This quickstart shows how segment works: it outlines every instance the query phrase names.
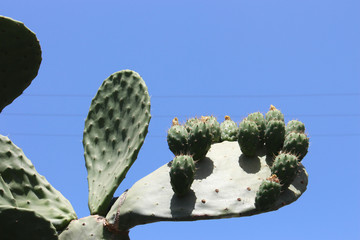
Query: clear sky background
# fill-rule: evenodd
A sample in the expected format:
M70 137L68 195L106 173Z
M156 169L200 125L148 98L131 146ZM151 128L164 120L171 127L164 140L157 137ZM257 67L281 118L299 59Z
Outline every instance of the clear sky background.
M310 139L310 149L303 162L309 174L309 188L298 201L277 211L250 217L179 223L166 222L137 226L130 231L132 240L153 239L279 239L360 239L360 107L360 1L343 0L205 1L30 1L0 0L0 14L23 22L36 33L41 45L43 59L38 75L28 89L0 114L0 133L7 136L22 149L42 175L71 202L79 217L89 216L87 178L82 143L82 133L91 100L104 79L114 72L125 69L137 71L145 80L151 96L151 120L147 137L136 161L115 195L119 195L137 181L172 159L172 154L167 148L166 133L171 124L171 119L176 116L182 121L189 117L213 114L221 121L229 114L236 123L251 112L259 111L266 113L271 103L283 111L286 121L298 119L304 122Z

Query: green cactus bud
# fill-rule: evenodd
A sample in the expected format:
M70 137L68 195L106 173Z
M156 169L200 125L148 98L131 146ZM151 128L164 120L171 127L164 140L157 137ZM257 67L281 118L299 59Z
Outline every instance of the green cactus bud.
M286 137L289 133L293 132L300 133L305 133L305 127L304 123L301 122L297 120L291 120L291 122L290 120L286 126L285 131L285 133Z
M32 210L10 206L0 205L0 232L1 240L12 240L25 239L48 240L57 240L58 236L55 227L51 223L51 222L36 212ZM51 208L51 206L48 207Z
M284 116L281 112L281 111L277 109L272 105L271 104L270 109L266 114L265 119L266 117L266 122L272 121L273 120L277 120L285 122L284 121Z
M252 157L256 155L256 151L258 147L260 142L260 137L259 139L260 132L258 128L256 123L245 119L239 124L239 129L238 142L240 146L241 150L245 156Z
M285 188L289 186L295 178L297 173L298 167L298 158L294 155L286 153L282 153L277 156L276 157L271 168L272 175L273 174L274 174L279 178L280 182L283 186L283 188Z
M41 50L37 36L21 22L19 22L7 17L0 16L0 97L0 112L26 89L31 83L33 79L37 76L41 61Z
M187 154L188 152L188 142L189 134L185 127L183 125L179 125L177 117L173 119L173 124L169 130L168 131L167 136L167 140L169 148L174 154L176 156L182 154Z
M276 120L272 120L267 123L265 133L265 143L267 155L273 157L271 156L277 155L280 150L282 149L284 141L285 135L285 123L282 121Z
M290 132L285 138L283 149L284 152L289 152L297 156L299 160L300 161L304 158L308 151L309 143L309 138L305 135L307 134L302 133Z
M175 157L172 162L170 170L170 175L171 185L173 190L178 197L181 197L187 194L190 189L192 182L193 184L195 173L195 166L194 161L192 157L188 155L181 155Z
M190 130L194 125L196 123L201 122L201 119L194 117L196 118L192 118L188 119L187 120L184 125L187 130L187 131L191 131Z
M263 114L259 112L255 112L248 115L246 119L250 121L251 121L255 122L257 126L259 131L259 136L261 144L262 143L264 143L264 137L266 126L266 122Z
M206 116L201 118L205 121L205 123L209 129L212 136L212 143L215 143L220 142L221 134L220 128L220 124L217 120L216 117L212 116Z
M188 139L189 147L189 154L192 155L193 159L196 161L201 160L205 157L211 146L212 136L209 129L206 124L202 121L197 121L199 122L194 123L192 127L190 128L189 129L189 141Z
M255 201L255 206L258 210L262 211L267 210L273 206L276 201L279 197L281 192L281 184L279 183L279 179L274 174L272 177L262 182L256 194Z
M237 124L233 121L231 119L229 116L225 116L225 120L220 124L221 136L221 141L237 141L238 133L238 128Z

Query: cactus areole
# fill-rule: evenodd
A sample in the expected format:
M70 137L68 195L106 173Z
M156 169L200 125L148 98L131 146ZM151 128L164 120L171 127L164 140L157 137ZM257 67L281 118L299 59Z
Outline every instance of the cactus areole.
M78 219L69 201L41 175L37 171L25 154L9 138L0 135L0 240L36 239L85 240L109 240L113 239L128 240L129 229L138 225L161 221L189 221L248 216L276 210L295 201L306 191L308 180L307 172L301 162L308 151L309 139L305 133L305 125L298 121L291 121L285 129L284 115L272 105L266 116L259 112L250 115L239 125L227 115L222 123L217 122L216 117L210 116L190 119L183 125L179 124L179 118L174 118L167 137L169 148L175 156L171 161L138 181L119 197L113 197L114 193L136 159L147 133L150 119L150 98L146 84L139 74L131 70L122 70L111 75L103 82L91 103L83 134L84 157L88 173L89 201L90 216ZM22 23L9 18L0 16L0 61L7 71L0 72L0 86L7 86L5 92L1 89L0 111L22 93L37 74L41 60L41 52L39 42L34 34ZM17 67L28 70L24 73L17 71Z

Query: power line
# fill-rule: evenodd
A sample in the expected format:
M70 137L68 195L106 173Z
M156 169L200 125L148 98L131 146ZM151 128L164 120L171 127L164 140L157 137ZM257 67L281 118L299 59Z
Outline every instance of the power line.
M189 95L152 95L151 98L268 98L299 97L333 97L356 96L360 96L360 93L301 93L297 94L239 94L217 95L208 95L204 94L204 95L199 94ZM87 98L91 98L96 95L84 94L44 94L40 93L28 94L24 93L23 96L28 97L59 97L63 98L64 97Z
M58 113L2 113L2 115L7 116L22 117L20 116L33 117L86 117L87 115L88 114L84 114ZM359 114L355 113L320 113L318 114L288 114L285 116L290 117L297 117L295 118L304 117L360 117L360 112ZM182 115L170 115L168 114L164 115L158 114L160 115L154 114L156 115L152 115L152 118L172 118L176 116L182 118L186 118L190 116L194 116L197 114L193 115L192 114ZM245 116L247 115L232 115L232 117L237 118L247 117Z

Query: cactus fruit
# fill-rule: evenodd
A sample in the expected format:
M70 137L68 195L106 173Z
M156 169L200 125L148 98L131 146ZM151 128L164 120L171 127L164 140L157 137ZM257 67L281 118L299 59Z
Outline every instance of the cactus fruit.
M39 214L35 211L27 209L15 207L4 205L0 205L0 232L1 240L19 240L26 239L49 240L57 240L58 236L57 232L55 228L51 223L51 222Z
M150 99L146 85L140 75L133 71L129 70L125 70L114 73L106 79L100 87L96 95L92 101L85 124L83 139L84 153L88 173L89 195L89 207L91 214L97 214L104 215L112 198L115 191L136 159L147 133L150 119Z
M271 105L269 110L266 114L265 119L266 117L266 122L272 121L273 120L277 120L285 122L284 121L284 115L282 114L280 110L276 109L275 106Z
M220 128L220 124L217 120L216 117L212 116L202 116L203 122L204 120L206 124L209 129L212 136L212 143L215 143L220 142L221 134Z
M305 135L307 134L302 133L290 132L285 138L283 149L284 152L289 152L296 155L300 161L304 158L308 151L309 143L309 138Z
M194 125L196 123L201 122L201 119L196 117L195 118L191 118L187 119L184 125L187 130L190 131L190 130Z
M296 176L296 175L298 168L298 160L296 156L291 154L286 153L282 153L277 156L276 157L271 168L271 169L272 174L274 174L278 177L283 188L287 188L292 181L293 181Z
M266 124L265 137L265 143L267 155L271 157L278 154L278 152L282 149L285 137L285 124L283 121L275 120L271 120Z
M23 208L35 211L54 225L57 230L61 230L65 228L70 221L77 218L75 213L69 201L48 183L46 179L37 172L29 159L24 155L23 151L11 142L9 138L0 135L0 170L1 176L8 189L7 194L8 198L19 208ZM10 196L16 201L12 201ZM11 192L11 196L8 193Z
M289 133L293 132L300 133L305 133L305 127L304 123L301 122L297 120L292 120L288 122L285 129L285 133L286 137Z
M182 197L188 193L190 189L192 182L193 184L195 173L195 166L193 158L189 155L181 155L175 157L172 162L170 170L170 179L172 188L175 193L178 197Z
M205 157L211 146L212 136L209 129L205 123L206 122L200 121L199 122L195 122L191 128L189 130L189 141L188 139L189 147L189 152L192 156L195 161L201 160Z
M255 122L257 126L259 131L259 136L261 144L262 143L264 143L264 137L266 126L266 122L263 114L259 112L255 112L248 115L246 119L251 121Z
M0 112L26 89L31 83L33 79L37 76L40 65L42 59L40 46L35 34L30 30L21 22L12 19L7 17L0 16L0 93Z
M259 145L260 141L260 132L255 122L244 119L239 125L239 129L238 142L240 146L241 150L245 156L252 157L256 155L256 151Z
M273 206L278 198L279 198L281 191L281 185L278 178L277 179L276 175L272 175L271 177L262 182L256 194L255 202L255 206L258 210L262 211L267 210Z
M167 140L169 148L174 154L175 156L188 153L188 142L189 134L185 127L183 125L179 125L178 119L174 117L173 122L173 123L167 134Z
M238 136L238 128L237 124L233 121L231 119L229 116L225 116L225 120L220 124L221 136L221 141L236 141Z

